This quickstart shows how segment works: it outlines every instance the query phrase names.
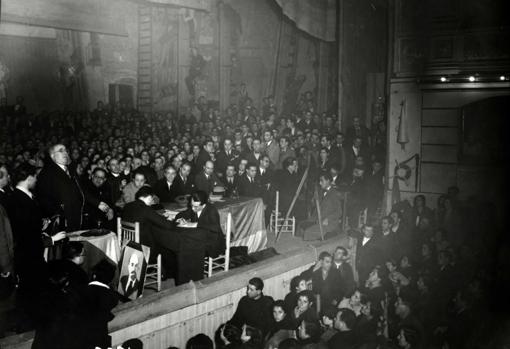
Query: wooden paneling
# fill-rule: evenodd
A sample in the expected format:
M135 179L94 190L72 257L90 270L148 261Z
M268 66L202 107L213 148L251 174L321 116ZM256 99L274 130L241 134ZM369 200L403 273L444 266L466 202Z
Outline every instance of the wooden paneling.
M455 109L424 109L422 117L422 126L437 126L454 127L458 127L459 123L459 110Z
M447 188L452 185L456 185L457 166L448 164L441 164L421 163L421 191L425 192L434 193L442 193L446 192Z
M264 280L264 293L276 299L282 299L289 292L290 280L314 263L319 253L326 250L332 252L339 242L334 239L327 242L319 242L302 249L285 253L251 265L243 267L197 282L162 291L119 306L114 311L115 317L109 325L110 333L114 347L131 338L140 338L144 343L144 348L166 348L173 346L184 348L187 340L198 333L204 333L212 338L217 328L232 317L238 302L246 293L246 285L249 279L256 276ZM22 348L30 348L32 342L33 332L14 336L0 340L0 346L5 349Z
M457 163L457 156L458 150L456 146L431 145L422 145L422 161L427 162L436 162L453 163Z
M454 145L458 143L458 130L455 128L450 128L428 127L422 127L422 144L449 144Z

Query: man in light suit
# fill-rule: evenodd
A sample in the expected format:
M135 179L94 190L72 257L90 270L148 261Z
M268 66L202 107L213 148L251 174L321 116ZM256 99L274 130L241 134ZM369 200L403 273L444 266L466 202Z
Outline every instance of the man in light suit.
M304 233L303 238L306 240L312 240L320 238L320 230L319 223L322 224L324 236L328 233L338 234L340 230L340 220L342 216L342 202L340 194L332 185L332 179L330 173L322 173L319 178L319 182L322 190L322 194L319 194L319 204L322 222L317 222L317 216L312 221L305 221L300 224L300 228Z
M264 142L263 151L269 158L271 162L271 166L272 168L276 168L278 166L279 162L280 152L280 148L276 141L274 139L273 133L270 131L265 131L263 136L264 138Z

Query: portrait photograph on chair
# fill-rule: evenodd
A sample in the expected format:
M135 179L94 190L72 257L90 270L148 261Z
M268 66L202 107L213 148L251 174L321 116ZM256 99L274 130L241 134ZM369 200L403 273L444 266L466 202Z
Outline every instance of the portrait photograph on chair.
M131 300L138 299L142 294L147 266L147 260L150 250L141 244L130 241L123 249L121 255L121 259L119 263L119 282L117 290L122 295ZM143 255L146 250L147 256Z

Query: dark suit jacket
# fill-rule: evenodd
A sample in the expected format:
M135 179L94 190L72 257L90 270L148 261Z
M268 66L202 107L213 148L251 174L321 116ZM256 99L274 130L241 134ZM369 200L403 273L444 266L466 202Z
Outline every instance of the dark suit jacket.
M176 197L179 195L178 190L178 186L175 182L175 178L169 189L168 184L166 178L161 178L163 179L158 180L154 186L154 189L161 202L174 202Z
M248 153L243 157L248 161L248 164L254 163L253 164L257 165L257 169L258 168L260 159L263 154L263 152L259 153L260 154L258 158L258 160L255 156L253 151L252 151Z
M113 174L109 173L107 175L107 181L106 183L111 187L112 202L117 202L120 198L122 193L121 188L121 184L122 180L126 180L126 183L130 182L131 179L127 176L123 174L119 174L116 178Z
M209 194L212 192L215 185L222 185L221 181L219 179L214 172L211 174L207 180L205 173L202 170L200 173L196 175L195 180L195 189L204 191Z
M228 164L232 164L237 168L239 154L235 151L233 149L228 156L224 150L217 152L216 156L215 169L216 173L223 174L224 174L225 171Z
M312 285L314 294L320 295L321 301L321 309L326 309L332 305L332 301L335 300L339 301L342 294L342 284L339 273L332 267L327 276L325 280L322 276L322 270L320 269L316 270L312 275Z
M233 177L233 182L231 183L228 181L227 177L224 177L223 179L225 190L225 196L227 197L231 197L234 191L238 190L239 178L236 176Z
M111 338L108 331L108 322L112 320L114 317L112 310L118 303L118 297L114 291L105 287L89 284L85 290L84 301L85 316L84 321L86 337L87 344L92 348L97 347L106 348L111 346Z
M349 294L353 291L355 287L355 283L352 266L347 262L344 261L338 268L334 262L333 262L332 266L332 270L336 272L340 278L341 290L342 295L345 296Z
M338 232L340 227L340 220L342 216L342 200L340 194L336 188L332 187L324 194L319 194L320 199L321 219L324 221L326 218L328 221L328 225L324 227L325 232Z
M134 284L131 284L129 288L126 291L127 282L128 284L129 275L125 275L120 278L120 283L122 291L122 294L127 297L131 297L133 293L138 293L139 284L139 280L135 278Z
M240 196L253 197L261 197L262 195L260 185L256 178L250 183L246 174L239 178L238 190Z
M127 204L124 208L122 215L123 220L140 223L140 242L145 245L157 250L157 245L160 245L172 251L176 252L179 250L180 242L178 235L174 232L175 224L157 213L155 210L148 206L140 200L135 200L135 201ZM151 253L151 256L156 254Z
M357 268L360 278L360 284L363 284L366 279L362 278L366 278L373 268L375 266L383 262L380 245L378 240L376 236L374 236L364 245L362 245L363 237L359 236L357 244L356 257L356 262Z
M176 187L176 190L177 196L191 194L193 190L194 186L194 184L191 176L188 176L188 177L185 182L184 182L182 178L178 173L174 179L174 183Z
M208 256L215 257L225 251L225 238L221 228L219 212L214 205L207 203L202 211L200 217L197 217L196 213L190 208L178 214L175 219L183 218L192 222L197 222L197 229L199 232L197 236L198 238L202 232L205 235L202 241L195 241L196 245L191 247L198 248L203 247ZM194 228L186 228L190 230ZM183 247L183 249L187 247Z
M45 216L52 216L57 214L61 214L63 208L63 214L66 220L68 231L80 230L82 223L82 217L84 206L85 198L77 179L71 175L69 176L57 165L53 161L49 160L38 176L35 194Z
M15 264L15 268L20 277L23 282L40 282L47 270L46 263L43 255L45 246L51 246L52 242L50 237L42 234L42 220L43 216L40 208L36 201L32 199L26 194L19 189L15 189L11 198L11 205L8 211L10 218L15 246L14 250Z
M107 219L105 213L99 210L98 206L100 202L104 202L110 206L113 210L114 204L112 192L110 185L106 182L102 185L100 187L96 187L90 180L83 187L84 193L86 193L85 197L86 201L84 212L88 214L88 222L84 222L84 224L88 224L88 228L97 227L97 221L106 221Z
M206 150L202 148L199 153L195 164L196 165L195 172L196 173L197 173L203 170L203 167L207 161L211 160L211 156L210 155Z

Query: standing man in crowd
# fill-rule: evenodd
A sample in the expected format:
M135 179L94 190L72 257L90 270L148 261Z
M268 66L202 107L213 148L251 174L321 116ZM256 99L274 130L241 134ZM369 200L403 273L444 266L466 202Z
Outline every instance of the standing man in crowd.
M51 217L55 215L62 215L65 220L64 224L67 231L75 231L81 229L82 225L82 218L85 201L84 194L76 177L69 170L70 158L66 148L63 144L57 144L49 148L49 153L50 159L46 162L44 167L38 177L35 193L38 201L45 215ZM104 212L108 211L109 207L106 203L101 201L98 205L98 209Z

